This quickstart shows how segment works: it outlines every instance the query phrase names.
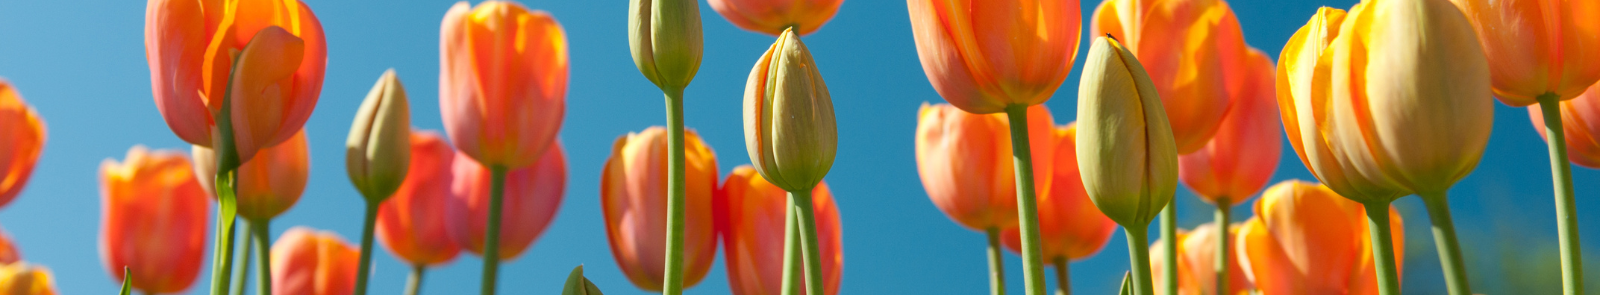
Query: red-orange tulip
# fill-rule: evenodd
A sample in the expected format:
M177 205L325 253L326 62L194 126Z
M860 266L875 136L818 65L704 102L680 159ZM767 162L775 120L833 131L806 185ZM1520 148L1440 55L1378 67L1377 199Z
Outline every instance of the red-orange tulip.
M1038 105L1048 100L1067 76L1078 53L1082 22L1079 0L1032 0L1010 1L958 0L907 0L917 50L925 73L937 92L950 103L968 112L983 114L1002 112L1007 105Z
M254 158L241 164L237 169L235 196L236 195L238 215L248 220L264 221L272 219L294 206L303 194L308 179L309 167L308 143L303 130L289 140L274 146L260 150ZM192 150L195 174L201 177L200 185L209 193L214 196L215 192L213 187L216 167L216 155L212 149L197 145Z
M353 293L360 251L335 233L326 231L318 231L298 225L290 229L277 239L271 250L272 290L275 295L343 295Z
M788 209L787 192L765 180L751 166L741 165L731 172L722 188L718 206L719 226L726 252L725 257L730 286L734 295L774 295L782 293L783 257L785 239L786 213ZM812 205L815 211L825 294L837 294L841 278L843 260L840 215L825 181L812 190ZM803 277L797 283L805 282ZM805 294L803 289L798 294Z
M0 265L10 264L21 261L22 257L20 252L17 248L12 238L2 230L0 230Z
M711 7L730 22L741 28L776 36L781 34L783 30L792 26L797 27L796 32L802 35L809 34L817 30L834 16L844 0L707 0Z
M1124 43L1145 68L1161 98L1173 130L1179 154L1187 154L1202 148L1216 132L1229 108L1230 64L1243 57L1245 53L1243 37L1238 21L1227 3L1220 0L1112 0L1100 3L1092 17L1091 36L1112 35Z
M1238 232L1238 224L1232 225L1227 235L1219 238L1219 232L1215 223L1207 223L1197 227L1191 231L1179 230L1176 234L1178 258L1177 262L1178 272L1178 294L1193 295L1212 295L1216 293L1216 272L1214 267L1217 242L1217 238L1233 239ZM1242 295L1253 289L1248 278L1239 264L1237 255L1229 255L1229 272L1228 294ZM1163 238L1155 242L1150 251L1152 270L1155 281L1164 281L1163 270L1165 258L1161 250L1167 239ZM1165 290L1158 287L1156 294L1164 294Z
M543 11L531 11L519 4L502 1L485 1L475 8L463 1L452 7L445 17L441 28L440 107L445 127L454 146L466 155L487 166L502 166L511 170L533 165L553 142L562 122L568 78L568 59L565 33L554 17Z
M409 263L422 266L442 264L455 258L461 250L450 237L446 229L446 208L451 196L452 168L456 153L437 133L424 131L412 131L410 138L410 167L402 184L392 197L381 205L377 218L376 233L378 240L394 254Z
M1265 294L1379 294L1364 207L1359 203L1344 198L1325 186L1293 180L1271 186L1254 205L1255 216L1237 228L1235 253L1246 274L1255 287ZM1389 213L1394 249L1404 249L1404 228L1399 213L1391 208ZM1395 251L1395 267L1397 271L1403 267L1404 251Z
M1274 172L1282 149L1282 130L1276 102L1274 65L1270 59L1258 50L1251 49L1242 72L1227 74L1231 77L1240 76L1246 80L1241 92L1232 93L1233 101L1217 132L1210 142L1196 152L1179 157L1179 177L1203 200L1209 203L1230 206L1241 204L1263 188ZM1227 204L1217 204L1222 200L1227 200Z
M667 129L657 126L618 138L602 171L600 195L607 233L613 255L623 272L633 284L644 290L657 291L663 288L666 232L667 180ZM717 189L718 174L715 154L693 130L687 130L684 144L685 174L685 205L684 236L685 286L693 286L705 277L714 261L717 246L713 210L713 197Z
M102 223L99 242L102 261L113 277L119 280L130 280L133 288L150 293L176 293L188 288L194 281L200 269L207 238L209 199L197 180L188 158L179 151L150 151L142 146L134 146L121 164L109 158L103 162L100 169L101 179ZM125 266L132 278L123 278Z
M1076 123L1063 127L1056 128L1052 137L1057 141L1053 164L1040 166L1054 166L1051 188L1039 197L1040 248L1045 262L1049 264L1079 260L1093 256L1107 244L1117 225L1103 214L1092 202L1085 189L1078 168L1076 149ZM1001 232L1001 237L1005 246L1014 252L1021 252L1020 233L1015 226Z
M1600 83L1590 87L1587 91L1575 98L1560 102L1561 118L1563 122L1569 161L1575 164L1592 168L1600 168ZM1546 136L1542 111L1537 107L1529 107L1528 110L1536 131L1542 136Z
M36 111L24 102L21 97L8 81L0 77L0 141L7 144L0 144L0 206L6 205L19 194L27 182L41 153L46 137L46 131L44 123Z
M22 262L0 265L0 295L56 295L57 293L51 271L43 266Z
M926 191L933 203L957 223L975 230L1003 229L1015 226L1017 222L1015 168L1012 160L1009 121L1005 114L973 114L947 104L929 105L925 103L919 111L916 151L918 170ZM1029 107L1028 125L1030 142L1034 162L1042 164L1033 165L1035 190L1042 194L1049 191L1055 166L1041 163L1054 163L1057 143L1054 139L1050 112L1042 105Z
M215 117L223 111L231 111L237 147L241 159L248 160L256 150L287 140L297 132L309 117L321 91L327 55L323 29L311 9L298 0L240 1L204 1L150 0L147 5L145 32L145 50L151 73L155 101L168 125L180 138L194 145L211 146L216 126ZM221 98L232 80L232 110L222 110Z
M564 152L559 142L553 142L536 165L509 171L506 176L502 208L503 219L500 231L499 259L503 261L516 258L538 238L554 218L561 204L567 177L567 166ZM490 170L463 153L458 152L453 161L451 199L446 202L445 223L446 231L455 242L464 249L482 255L489 212L490 190Z
M1600 78L1600 30L1600 2L1588 0L1452 0L1472 23L1489 64L1489 70L1495 96L1502 102L1510 106L1519 107L1535 104L1537 96L1552 93L1562 100L1575 98Z

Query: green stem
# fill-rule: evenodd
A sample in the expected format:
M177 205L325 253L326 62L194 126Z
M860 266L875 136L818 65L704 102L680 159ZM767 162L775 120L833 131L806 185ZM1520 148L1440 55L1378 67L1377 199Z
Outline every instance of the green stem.
M408 277L406 287L403 294L406 295L415 295L420 294L421 286L425 270L425 266L418 264L413 266L412 271Z
M1446 193L1441 192L1437 193L1420 193L1419 195L1424 201L1432 223L1432 230L1448 290L1448 294L1455 295L1468 295L1472 294L1466 273L1466 268L1458 242L1449 207Z
M256 259L259 263L257 269L257 285L258 294L272 294L272 285L270 251L269 251L271 243L270 234L270 220L258 220L249 222L249 227L251 232L253 243L261 251L256 251Z
M986 233L988 244L986 251L988 260L990 285L991 287L990 295L1003 295L1006 293L1005 288L1005 279L1003 265L1003 259L999 236L999 229L994 227L986 228Z
M782 295L795 295L800 294L802 288L799 283L802 270L801 262L802 258L800 242L800 231L798 224L796 200L792 198L786 198L785 217L785 237L783 267L783 275L781 283Z
M678 295L682 293L684 277L683 273L684 263L683 259L685 190L684 129L682 96L683 88L664 90L667 111L668 149L668 165L667 227L666 256L663 295Z
M1019 226L1021 237L1026 295L1040 295L1045 288L1038 218L1035 193L1033 169L1027 120L1027 105L1010 105L1005 109L1008 116L1013 158L1015 168Z
M1576 295L1583 294L1581 251L1570 164L1568 160L1566 142L1560 108L1559 96L1553 93L1548 93L1537 97L1542 112L1545 131L1548 141L1551 168L1555 190L1556 216L1558 220L1558 229L1564 295Z
M1161 283L1165 294L1177 294L1177 282L1178 272L1176 247L1179 241L1176 238L1176 219L1175 215L1176 205L1176 198L1170 198L1164 209L1160 215L1160 232L1161 238L1167 241L1161 245L1161 250L1165 259L1162 260L1164 277Z
M824 280L822 275L821 258L811 190L809 190L789 192L789 198L794 200L794 207L797 211L798 225L801 232L805 275L805 283L806 294L824 294Z
M1065 257L1058 257L1054 259L1054 264L1056 271L1056 277L1058 281L1055 295L1071 295L1071 287L1069 272L1069 265L1070 261Z
M247 278L250 272L251 262L249 258L254 255L254 244L250 242L251 236L247 235L243 238L243 243L244 247L239 257L246 257L240 260L240 264L237 269L238 273L234 276L234 280L232 284L232 294L237 295L244 295L248 280ZM250 221L246 220L242 220L234 226L242 226L249 228Z
M486 295L495 294L499 261L499 244L502 213L503 196L507 172L507 168L497 165L489 167L491 172L491 186L489 212L486 228L483 257L484 261L482 273L482 279L481 294Z
M1130 270L1132 274L1134 294L1143 295L1153 295L1153 287L1149 260L1148 237L1148 225L1131 226L1133 227L1125 226L1124 229L1127 238L1130 256Z
M1389 202L1373 202L1364 204L1368 223L1372 251L1374 259L1380 295L1400 295L1400 284L1393 247L1389 217Z
M1231 206L1231 202L1228 198L1224 197L1217 200L1217 207L1215 213L1215 223L1217 224L1218 232L1217 245L1215 255L1216 258L1213 267L1215 275L1215 294L1229 294L1230 272L1229 245L1231 235L1229 233ZM1177 244L1175 240L1170 244ZM1177 259L1167 259L1175 261Z
M352 294L359 295L364 295L367 291L371 268L371 261L375 226L377 215L382 201L373 201L374 198L367 198L364 225L362 235L358 269L355 288Z
M233 124L231 116L231 91L234 75L230 69L228 80L221 99L221 111L216 112L215 124L219 135L213 139L212 147L217 154L217 173L213 180L217 194L218 208L215 239L213 251L212 295L227 294L232 267L234 234L233 227L237 214L236 185L236 170L245 159L241 159L235 146Z

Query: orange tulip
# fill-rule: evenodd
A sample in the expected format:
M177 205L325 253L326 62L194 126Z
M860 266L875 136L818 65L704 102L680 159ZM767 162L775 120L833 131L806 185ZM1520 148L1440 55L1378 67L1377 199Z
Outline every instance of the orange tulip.
M1561 119L1563 121L1569 160L1575 164L1592 168L1600 168L1600 83L1590 87L1587 91L1575 98L1560 102ZM1536 131L1542 136L1547 136L1544 126L1544 118L1539 107L1529 107L1528 110Z
M0 142L7 142L0 145L0 206L6 205L19 194L27 182L40 156L46 137L46 131L44 123L36 111L24 102L21 97L8 81L0 77Z
M774 295L782 293L783 257L785 239L786 213L788 209L787 192L765 180L749 165L740 165L731 172L722 188L718 206L719 231L723 236L726 264L733 295ZM841 277L843 260L840 215L825 181L812 190L812 205L815 211L825 294L837 294ZM797 283L805 282L803 277ZM803 289L798 294L805 294Z
M1195 152L1179 157L1179 177L1204 201L1221 206L1234 206L1242 203L1263 188L1274 172L1282 149L1281 136L1282 129L1276 106L1274 86L1274 65L1270 59L1258 50L1251 49L1242 73L1229 73L1229 77L1242 76L1247 80L1242 92L1235 92L1232 96L1234 100L1215 135L1205 146Z
M271 251L272 289L274 294L317 295L340 295L353 293L358 263L359 250L335 233L327 231L318 231L302 226L296 226L282 234L273 245Z
M1325 186L1290 179L1268 188L1254 206L1255 216L1237 228L1235 254L1252 284L1264 294L1379 294L1365 210L1362 204L1345 199ZM1398 212L1391 208L1389 218L1394 249L1404 249L1404 225ZM1403 265L1405 251L1395 251L1397 272Z
M189 160L179 151L150 151L142 146L136 146L129 150L124 162L119 163L110 159L104 160L100 169L101 179L102 223L99 242L101 258L108 271L118 280L130 280L133 288L149 293L176 293L188 288L194 281L200 269L206 243L210 202L195 176ZM123 278L125 266L132 278Z
M1063 127L1054 128L1053 137L1057 141L1055 149L1053 164L1040 166L1054 166L1051 188L1039 198L1040 241L1044 262L1051 264L1086 259L1101 250L1108 242L1117 225L1096 208L1087 194L1077 167L1076 142L1076 123ZM1020 233L1015 226L1001 232L1001 238L1005 246L1014 252L1021 252Z
M968 112L982 114L1002 112L1007 105L1038 105L1048 100L1068 75L1078 54L1082 23L1079 0L1025 0L1021 1L945 0L907 0L917 50L925 73L937 92L950 103Z
M1016 196L1015 168L1012 160L1009 120L1005 114L977 115L947 104L929 105L925 103L920 109L916 139L916 152L919 174L929 197L938 208L959 224L975 230L1003 229L1015 226L1018 222ZM1035 190L1042 194L1050 190L1055 165L1042 164L1055 161L1057 144L1053 138L1052 119L1047 108L1041 104L1029 108L1028 124L1033 161L1041 164L1033 165Z
M667 179L667 129L655 125L639 133L632 133L618 138L602 171L600 195L607 233L613 255L622 270L633 284L644 290L657 291L663 289L666 233ZM716 235L712 208L718 175L715 154L693 130L685 130L685 205L684 236L685 286L693 286L705 277L714 261L716 250Z
M51 271L43 266L22 262L0 265L0 295L56 295L57 293Z
M263 149L252 159L241 164L237 170L235 195L236 195L238 215L248 220L264 221L272 219L294 206L303 194L308 179L309 167L308 143L303 130L289 140L277 145ZM192 150L195 163L194 168L196 175L201 176L200 184L210 195L215 196L214 185L216 154L212 149L197 145Z
M308 119L321 92L327 53L322 26L310 8L298 0L244 1L203 1L149 0L147 7L145 34L145 49L151 72L155 101L169 127L182 139L194 145L211 147L216 126L215 118L222 110L221 98L232 82L232 118L236 148L242 160L248 160L257 149L275 145L292 137Z
M10 264L21 261L22 257L20 252L17 248L12 238L2 230L0 230L0 265Z
M1515 108L1536 104L1539 95L1554 94L1560 101L1577 97L1600 78L1600 55L1595 54L1600 47L1600 2L1584 0L1452 0L1472 23L1488 61L1494 94L1502 102Z
M815 32L835 15L844 0L707 0L711 7L730 22L739 27L748 30L776 36L789 27L796 27L797 33L803 35Z
M504 261L516 258L534 242L555 217L561 203L567 177L567 168L565 156L559 142L553 142L536 165L509 171L506 176L502 208L503 219L499 237L499 260ZM489 211L490 191L490 170L462 152L458 152L452 164L451 199L445 203L445 223L446 231L456 243L464 249L482 255Z
M402 184L392 197L381 205L376 222L376 233L378 240L393 253L405 261L419 266L438 265L454 259L460 251L460 247L449 236L446 227L446 209L451 193L452 175L451 171L456 153L437 133L424 131L410 132L410 167Z
M1178 294L1199 295L1216 293L1216 272L1214 267L1217 242L1219 231L1215 223L1207 223L1196 227L1193 231L1178 230L1176 237L1177 242ZM1252 287L1248 278L1239 264L1237 255L1230 255L1228 294L1247 294ZM1165 281L1163 269L1165 258L1160 250L1163 244L1169 242L1164 238L1155 242L1150 251L1153 276L1156 281ZM1227 235L1219 238L1232 239L1238 234L1238 224L1233 224ZM1164 294L1165 290L1158 288L1156 294Z
M486 1L474 8L464 1L458 3L447 12L441 28L440 107L444 124L452 142L459 151L487 166L502 166L511 170L533 165L553 142L562 122L568 78L568 59L565 33L554 17L543 11L531 11L519 4L502 1Z

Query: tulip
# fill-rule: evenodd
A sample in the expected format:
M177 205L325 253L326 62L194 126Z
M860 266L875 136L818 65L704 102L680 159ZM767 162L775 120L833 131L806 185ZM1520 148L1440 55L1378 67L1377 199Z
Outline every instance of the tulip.
M452 142L458 150L486 166L500 166L507 170L533 166L554 140L564 115L568 70L567 41L564 31L554 17L543 11L531 11L518 3L502 1L487 1L474 7L463 1L454 5L445 16L441 29L440 106L444 124Z
M1179 230L1172 240L1177 241L1175 245L1178 249L1176 257L1178 294L1206 294L1210 295L1221 294L1246 294L1253 288L1236 259L1227 260L1228 273L1225 277L1229 283L1226 292L1218 293L1216 286L1219 271L1213 266L1219 253L1216 248L1219 240L1229 240L1234 238L1238 231L1236 226L1227 235L1219 236L1220 230L1215 223L1205 223L1190 231ZM1167 259L1161 251L1151 251L1152 267L1161 268ZM1165 237L1154 242L1157 246L1173 242ZM1156 276L1162 276L1162 272L1157 271Z
M283 233L271 247L272 281L274 294L325 295L351 294L354 287L359 253L357 249L335 233L328 231L318 231L302 226L296 226Z
M46 138L46 131L44 123L36 111L26 103L8 81L0 77L0 142L7 142L0 145L0 208L15 199L27 182L40 155Z
M54 295L58 293L55 287L53 276L48 268L43 266L25 262L0 265L0 294L7 295Z
M1600 139L1600 114L1600 86L1591 86L1588 91L1572 99L1559 102L1560 106L1560 116L1564 126L1576 127L1563 129L1564 137L1571 140L1565 141L1565 147L1572 152L1569 156L1571 163L1590 168L1600 168ZM1536 131L1548 140L1549 135L1545 129L1545 118L1539 108L1527 108Z
M1342 198L1327 186L1290 179L1268 188L1254 206L1255 216L1240 226L1236 234L1238 260L1250 282L1263 294L1380 294L1380 277L1375 280L1372 235L1364 234L1375 223L1363 222L1363 215L1385 216L1396 248L1404 248L1404 226L1399 214L1392 209L1384 209L1388 214L1368 214L1363 204ZM1395 268L1401 267L1404 251L1395 253Z
M459 254L460 248L449 236L445 225L447 220L445 209L450 199L452 179L451 171L456 153L436 132L410 132L410 167L402 184L389 200L381 205L376 218L376 237L389 251L413 267L411 279L408 283L408 290L417 290L424 268L449 262ZM417 292L408 292L404 294L417 294Z
M792 26L802 35L813 33L831 19L836 13L844 0L707 0L711 7L731 23L743 29L776 36Z
M1600 78L1600 55L1592 54L1600 49L1600 22L1593 21L1600 16L1600 2L1576 0L1451 0L1471 23L1485 54L1490 69L1491 83L1495 97L1507 105L1521 107L1543 102L1548 94L1551 101L1568 100L1577 97Z
M1076 151L1077 125L1073 123L1063 127L1056 127L1051 138L1055 138L1054 163L1040 166L1054 166L1050 188L1039 200L1042 205L1038 209L1040 220L1040 245L1044 260L1056 268L1058 293L1070 295L1070 282L1067 277L1069 262L1086 259L1098 253L1108 242L1117 225L1094 206L1085 189L1079 172ZM1016 227L1001 231L1001 239L1006 247L1012 251L1020 253L1022 248L1020 232Z
M766 181L751 166L741 165L731 172L722 188L718 206L719 227L726 253L725 258L731 288L735 295L774 295L782 293L783 258L780 253L785 246L785 217L788 207L785 191ZM837 294L842 271L843 257L840 219L838 209L825 183L820 183L812 192L812 205L818 216L817 225L822 256L824 294Z
M129 150L123 163L108 159L101 164L101 180L102 222L99 240L101 259L114 278L132 281L132 287L147 293L174 293L183 291L192 285L200 269L206 234L206 221L209 202L195 175L189 159L178 151L151 151L142 146L136 146ZM123 277L125 267L130 273L130 277Z
M264 223L293 207L301 197L308 181L309 165L308 143L303 130L286 142L261 150L255 158L240 165L237 178L235 194L238 202L238 215L248 220ZM217 159L214 150L196 144L192 150L194 161L194 173L202 180L214 179ZM217 195L211 181L200 181L199 185L211 196Z
M1068 75L1078 54L1082 23L1079 0L978 1L906 0L919 57L925 73L937 92L951 104L968 112L982 114L1001 112L1011 105L1038 105L1048 100Z
M1567 162L1593 168L1600 167L1600 141L1596 141L1597 130L1595 114L1600 110L1595 102L1600 88L1592 88L1574 99L1556 102L1541 102L1538 108L1527 108L1536 130L1548 141L1551 152L1551 162L1557 186L1556 204L1560 244L1565 257L1562 262L1564 289L1571 294L1583 294L1580 284L1582 279L1581 247L1577 227L1575 202L1570 175L1571 169ZM1560 116L1559 120L1545 120L1547 116ZM1576 153L1567 154L1569 149ZM1564 128L1569 125L1575 128Z
M7 234L2 230L0 230L0 265L10 264L21 261L22 257L14 242L14 239Z
M629 6L629 43L634 62L643 75L666 93L669 100L681 99L683 89L691 82L697 71L703 55L703 38L697 1L681 0L631 0Z
M506 176L504 207L504 227L499 228L500 241L495 245L500 251L499 260L511 260L518 256L532 244L555 217L563 196L567 177L565 154L558 142L548 148L548 152L533 166L509 171ZM452 162L451 198L445 203L444 225L447 233L456 244L475 254L484 255L488 248L486 238L491 182L489 169L475 161L464 153L458 152Z
M600 198L605 219L606 231L613 255L623 272L634 285L647 291L661 291L664 287L667 233L662 225L667 221L667 169L668 129L658 126L649 128L639 133L631 133L617 139L602 171ZM682 284L686 287L696 285L710 270L716 254L716 233L713 219L712 200L717 188L717 165L714 153L693 130L687 132L685 176L685 221L683 228L684 242L685 276Z
M367 202L362 236L360 266L357 277L355 294L365 294L369 272L373 233L380 205L400 187L407 174L410 156L410 121L409 105L404 88L393 70L389 68L379 79L361 105L346 142L346 168L351 181Z

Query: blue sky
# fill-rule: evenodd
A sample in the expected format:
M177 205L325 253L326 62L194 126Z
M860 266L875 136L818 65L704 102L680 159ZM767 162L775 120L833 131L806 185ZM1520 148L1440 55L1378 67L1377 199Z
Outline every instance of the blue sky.
M0 1L0 76L9 79L48 122L50 139L27 190L0 213L0 223L17 241L26 260L47 265L56 272L59 289L67 294L111 293L118 287L98 257L99 204L97 167L104 158L121 158L132 145L188 150L163 123L151 97L148 68L143 53L144 2L99 0L68 3L56 1ZM845 252L843 294L981 294L988 291L983 236L952 223L927 198L916 174L913 141L917 108L924 102L942 102L927 82L917 58L904 1L890 0L847 0L831 22L805 39L833 95L840 134L838 157L827 179L841 209ZM629 57L626 34L627 0L601 1L524 1L528 7L550 11L563 23L571 45L571 75L566 119L560 137L570 157L567 195L556 221L523 257L502 265L502 290L541 294L555 292L573 265L585 264L589 276L609 294L644 294L626 281L608 250L598 199L599 172L615 137L665 123L659 91L638 73ZM306 126L313 162L308 190L296 206L273 222L274 237L295 224L336 231L353 242L359 239L363 201L349 184L342 165L342 143L360 101L384 69L395 68L412 98L413 124L424 129L441 129L437 100L439 23L453 1L306 0L324 24L329 48L327 75L318 107ZM1545 147L1527 119L1526 111L1496 103L1495 130L1485 156L1475 172L1452 189L1452 205L1477 292L1506 293L1520 285L1500 281L1556 284L1554 212ZM735 28L702 2L706 57L686 96L687 123L716 151L722 173L749 162L743 147L740 98L751 65L775 38ZM1241 0L1232 2L1250 44L1275 57L1284 42L1320 6L1348 8L1354 0ZM1407 293L1438 294L1444 289L1421 201L1409 197L1397 202L1408 229L1404 281ZM1075 290L1083 294L1112 293L1128 263L1126 243L1119 232L1099 255L1071 265ZM481 260L467 255L428 274L425 293L465 293L476 289ZM1583 233L1592 246L1600 242L1600 216L1581 213L1600 205L1588 196L1600 190L1600 172L1580 167L1574 169ZM399 294L409 269L384 250L377 250L371 291L376 294ZM1075 117L1077 68L1048 104L1060 125ZM1185 189L1179 189L1180 224L1187 228L1210 220L1210 210ZM727 279L720 260L709 276L687 292L694 294L728 294ZM1313 179L1291 151L1284 151L1274 180ZM1021 294L1021 260L1011 254L1006 261L1014 294ZM1084 14L1090 13L1099 1L1082 2ZM1248 219L1249 207L1240 206L1238 220ZM189 293L201 293L207 283L201 281Z

